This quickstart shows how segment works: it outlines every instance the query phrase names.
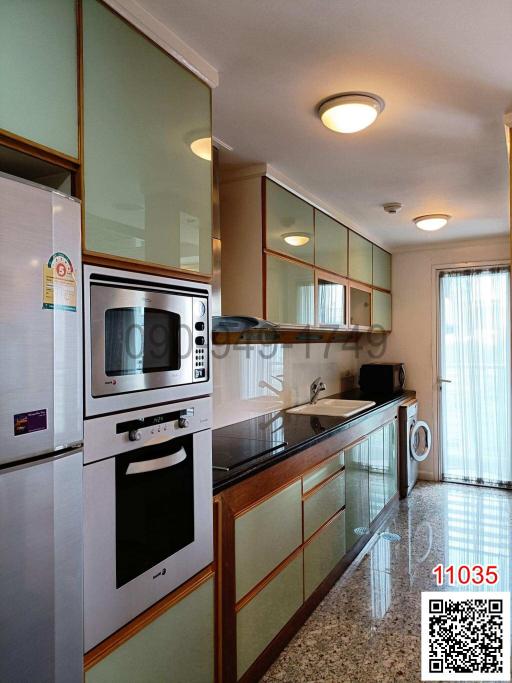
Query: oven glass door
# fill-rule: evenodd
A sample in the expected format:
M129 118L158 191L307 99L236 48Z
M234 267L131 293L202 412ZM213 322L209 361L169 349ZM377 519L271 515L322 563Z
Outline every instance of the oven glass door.
M193 383L193 314L194 298L185 294L125 288L92 284L90 293L91 325L90 333L92 396L97 397Z
M193 542L195 536L194 513L194 472L193 435L188 435L124 454L116 457L116 582L117 589Z

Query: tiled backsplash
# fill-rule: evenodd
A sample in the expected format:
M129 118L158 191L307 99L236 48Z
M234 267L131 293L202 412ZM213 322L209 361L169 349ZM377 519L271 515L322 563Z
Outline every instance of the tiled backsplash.
M213 346L214 391L213 395L215 428L309 401L309 386L316 377L321 376L326 385L325 396L341 391L343 377L346 384L359 368L358 352L353 345L327 344L315 344Z

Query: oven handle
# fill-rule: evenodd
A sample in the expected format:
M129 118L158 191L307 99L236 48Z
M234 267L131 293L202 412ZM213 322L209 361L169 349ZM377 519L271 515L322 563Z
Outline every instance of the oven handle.
M169 468L178 464L186 459L187 454L183 446L179 451L162 457L150 460L134 462L131 462L127 468L126 475L146 473L162 469Z

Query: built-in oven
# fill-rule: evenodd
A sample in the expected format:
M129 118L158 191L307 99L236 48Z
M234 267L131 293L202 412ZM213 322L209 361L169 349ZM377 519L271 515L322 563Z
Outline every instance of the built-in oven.
M85 647L87 651L212 562L213 554L211 415L211 397L85 420L84 439L84 559Z
M210 370L210 289L209 285L92 266L84 266L85 360L85 412L87 417L209 394L213 391Z

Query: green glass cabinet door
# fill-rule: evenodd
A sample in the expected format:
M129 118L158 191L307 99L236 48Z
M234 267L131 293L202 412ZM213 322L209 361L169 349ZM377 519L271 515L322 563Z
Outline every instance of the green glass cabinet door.
M141 630L88 670L85 675L85 683L159 683L165 681L176 683L214 683L214 580L211 578L204 583Z
M75 0L1 0L0 10L0 128L16 135L74 158L78 158L77 67L77 29Z
M313 207L289 191L270 180L265 179L265 200L266 248L285 254L312 264L314 259Z
M83 0L84 62L84 166L85 201L85 246L90 251L206 274L211 273L211 154L204 158L193 152L191 145L196 139L211 139L210 88L96 0Z
M348 254L348 233L347 228L321 212L315 209L315 265L343 276L347 276L348 264L347 260Z
M276 323L294 325L314 325L314 273L313 269L267 254L266 259L267 280L266 285L266 318L272 322Z
M346 549L350 549L360 538L368 533L370 521L369 514L369 438L345 451L346 513L345 519L346 533Z
M397 422L396 419L384 426L384 497L386 503L395 495L398 489L398 483L397 479L398 475L397 458Z
M390 331L392 326L391 294L374 289L372 293L372 325L377 328L380 328L385 331Z
M373 248L373 285L382 289L391 290L391 254L385 251L376 245L374 243Z
M369 440L369 494L370 516L370 522L373 522L385 505L384 476L384 428L381 428L371 434Z
M317 279L317 317L319 326L342 326L346 325L346 296L347 288L346 284L333 280L326 276L319 276Z
M358 286L350 286L350 325L368 327L371 325L371 300L372 296L369 290L360 289Z
M359 235L353 231L349 231L349 278L368 284L372 284L373 254L372 243Z

